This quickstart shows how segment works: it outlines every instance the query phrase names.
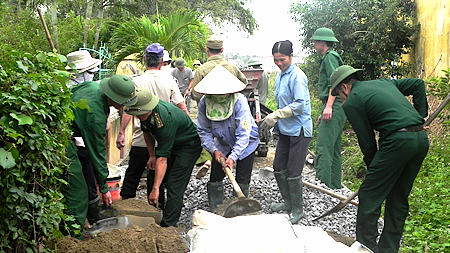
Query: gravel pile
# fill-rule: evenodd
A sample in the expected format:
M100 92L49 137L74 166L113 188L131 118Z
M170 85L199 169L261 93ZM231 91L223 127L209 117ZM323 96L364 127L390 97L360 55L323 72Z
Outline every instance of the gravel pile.
M297 223L300 225L320 227L328 232L335 233L341 236L355 238L355 234L357 207L349 203L348 205L339 211L322 218L315 222L313 220L334 207L341 201L315 189L311 189L303 185L304 208L305 216ZM282 202L282 198L275 179L273 175L271 166L263 168L255 168L253 172L250 188L249 198L259 201L262 207L262 213L267 214L273 213L270 209L270 204L274 202ZM184 199L184 205L178 225L186 231L192 227L192 215L196 209L209 210L206 185L209 179L209 173L200 180L195 178L197 167L193 172L190 182L187 187ZM303 173L303 180L330 190L328 187L315 179L315 170L305 166ZM225 199L232 199L232 186L227 178L224 179L225 193ZM348 188L343 188L338 190L331 190L337 194L344 196L348 196L352 193ZM146 199L146 190L145 187L137 192L137 198L141 198ZM381 228L383 220L379 219L379 225ZM358 201L358 196L353 200Z

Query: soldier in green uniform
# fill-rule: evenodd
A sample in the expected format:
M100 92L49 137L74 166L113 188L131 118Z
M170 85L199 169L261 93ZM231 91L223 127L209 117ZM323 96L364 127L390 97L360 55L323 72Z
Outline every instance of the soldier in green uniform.
M347 117L357 135L359 143L367 168L367 174L359 190L359 202L356 229L356 239L376 253L385 253L398 252L400 240L402 236L404 224L409 210L408 199L414 181L418 173L429 148L429 141L423 126L424 120L428 113L428 107L424 82L420 79L382 79L367 81L359 81L363 70L344 65L337 68L330 77L332 93L334 96L338 95L344 100L342 106ZM381 205L385 200L384 227L377 244L378 231L377 223L381 210ZM413 95L413 105L404 97ZM375 131L379 132L378 146Z
M183 202L183 196L187 186L196 161L200 155L202 149L196 126L188 115L177 107L170 103L160 100L146 89L142 89L137 92L138 102L133 106L125 107L124 111L128 114L137 116L141 121L141 127L143 131L150 157L147 165L150 170L148 174L147 183L148 200L150 204L155 205L160 204L163 211L163 217L160 225L163 227L176 226L181 213ZM167 191L167 201L164 201L164 194L165 188ZM154 147L157 141L157 148Z
M109 173L106 157L106 131L107 119L109 115L109 107L113 105L116 109L120 109L125 105L132 105L136 103L135 86L131 79L122 75L116 75L109 78L103 79L100 83L89 81L81 83L72 88L72 95L71 100L75 102L79 101L83 99L87 100L89 109L78 107L73 109L74 119L72 124L73 138L69 143L67 150L67 156L69 160L69 166L68 185L64 187L63 192L67 209L66 214L74 216L75 220L68 223L70 235L78 239L83 239L81 231L84 226L88 208L88 187L82 169L75 142L75 137L82 137L89 156L104 204L108 206L112 203L110 192L106 181Z
M337 189L342 188L341 179L341 135L346 119L345 115L341 106L342 100L339 96L334 96L330 94L330 90L331 86L329 78L335 69L344 63L337 52L333 50L334 43L338 42L332 30L327 28L320 28L315 31L312 37L316 51L322 55L319 71L318 90L319 98L322 102L322 113L318 118L319 127L317 140L315 165L316 171L316 177L322 182L332 189Z

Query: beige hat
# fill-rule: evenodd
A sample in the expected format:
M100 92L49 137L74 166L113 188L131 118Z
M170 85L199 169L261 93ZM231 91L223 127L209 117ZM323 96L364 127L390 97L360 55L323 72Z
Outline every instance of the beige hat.
M245 89L246 85L242 82L235 76L221 65L218 65L208 73L194 88L195 91L199 93L206 94L218 95L235 93Z
M220 36L216 35L212 35L207 39L206 46L207 47L211 49L222 49L223 47L223 40Z
M91 57L90 53L86 50L78 50L80 51L75 51L68 54L67 57L69 65L71 63L75 65L75 69L77 69L79 73L81 73L87 70L92 69L98 66L102 63L102 60L96 59ZM67 71L72 69L72 67L70 66L66 66Z

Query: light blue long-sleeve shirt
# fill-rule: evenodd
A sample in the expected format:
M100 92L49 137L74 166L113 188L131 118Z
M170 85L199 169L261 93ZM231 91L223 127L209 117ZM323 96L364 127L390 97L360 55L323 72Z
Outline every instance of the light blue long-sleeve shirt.
M228 158L233 159L235 161L243 159L255 151L259 143L258 128L252 116L246 97L240 93L235 103L233 112L231 116L225 120L221 121L211 121L206 116L206 106L204 97L200 99L198 106L197 131L201 139L202 145L206 150L212 154L215 150L219 150L225 155L231 152Z
M289 136L299 136L302 128L303 128L305 137L312 137L312 125L310 101L310 96L308 88L308 82L307 77L301 69L294 64L292 64L284 73L280 72L277 76L275 82L275 98L278 104L278 108L283 108L288 106L292 109L293 115L292 117L279 119L275 127L275 131L278 131L282 134Z

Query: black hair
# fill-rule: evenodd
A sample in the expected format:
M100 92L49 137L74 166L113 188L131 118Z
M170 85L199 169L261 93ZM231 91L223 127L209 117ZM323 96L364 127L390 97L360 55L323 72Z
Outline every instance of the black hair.
M329 41L325 41L326 45L326 46L330 48L334 46L334 42Z
M348 76L344 79L343 79L339 85L341 85L343 83L349 84L349 82L353 79L357 80L361 80L360 76L361 75L357 73L359 72L356 72Z
M287 56L291 56L293 52L293 48L292 47L293 45L291 41L287 40L283 41L280 41L275 43L272 49L272 55L276 54L274 53L279 53Z
M208 47L208 51L209 50L211 54L219 54L220 53L222 49L213 49Z
M160 63L162 58L159 58L155 55L157 54L150 54L146 53L145 57L146 61L146 66L149 67L157 67Z

